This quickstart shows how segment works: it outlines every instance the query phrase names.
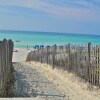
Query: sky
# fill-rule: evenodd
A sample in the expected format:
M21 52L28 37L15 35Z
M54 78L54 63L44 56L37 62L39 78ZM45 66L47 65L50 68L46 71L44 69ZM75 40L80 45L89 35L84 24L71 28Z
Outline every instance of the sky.
M15 30L30 31L55 32L73 33L88 34L100 34L100 0L0 0L0 30Z

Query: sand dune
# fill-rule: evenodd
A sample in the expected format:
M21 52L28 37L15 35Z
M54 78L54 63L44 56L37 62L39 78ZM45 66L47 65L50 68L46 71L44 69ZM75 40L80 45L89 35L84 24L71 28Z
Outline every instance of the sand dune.
M52 67L46 64L42 64L37 62L24 62L27 56L28 52L29 52L33 49L28 50L26 49L17 49L19 48L15 49L19 51L18 52L14 52L13 57L13 62L22 62L24 64L29 66L29 67L37 69L37 71L41 73L46 77L47 77L49 81L54 83L55 84L57 89L58 89L59 92L60 90L63 95L66 95L66 100L100 100L100 90L96 90L96 89L93 91L91 91L87 90L88 83L82 82L82 80L81 80L77 77L71 73L70 74L66 71L63 71L55 68L53 71Z
M88 83L82 82L82 80L71 73L69 73L66 71L60 70L55 68L53 71L52 67L46 64L43 64L35 62L29 62L31 63L26 62L24 63L30 65L30 67L34 68L34 67L41 73L46 77L50 80L49 81L53 82L57 87L58 90L61 91L62 94L65 95L66 95L66 100L100 100L100 90L93 89L95 90L93 91L91 91L87 89Z

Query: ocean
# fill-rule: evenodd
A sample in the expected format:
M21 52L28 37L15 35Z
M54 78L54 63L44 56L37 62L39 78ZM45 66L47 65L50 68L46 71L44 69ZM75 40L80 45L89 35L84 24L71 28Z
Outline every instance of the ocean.
M33 48L34 45L44 45L44 46L56 44L59 45L64 45L68 43L77 44L87 43L89 42L97 44L100 44L100 36L92 35L82 35L78 34L64 33L47 32L39 32L23 31L0 31L0 40L3 40L4 38L8 39L12 39L14 42L14 47L17 48L26 48L28 44L29 49L30 48Z

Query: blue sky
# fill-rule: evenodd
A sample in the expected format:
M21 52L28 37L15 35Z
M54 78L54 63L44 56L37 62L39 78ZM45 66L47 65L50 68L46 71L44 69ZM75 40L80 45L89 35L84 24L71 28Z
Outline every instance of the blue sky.
M0 0L0 29L13 30L17 30L36 31L40 31L57 32L76 33L85 34L100 34L100 0Z

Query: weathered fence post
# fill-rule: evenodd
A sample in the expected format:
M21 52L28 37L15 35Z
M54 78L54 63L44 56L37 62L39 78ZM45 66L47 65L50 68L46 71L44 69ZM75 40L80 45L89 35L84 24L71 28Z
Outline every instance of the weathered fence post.
M3 41L0 41L0 96L6 96L7 92L6 90L6 86L8 79L9 75L10 76L12 65L12 60L13 48L13 44L12 40L7 41L5 38Z
M53 70L55 65L55 60L56 50L56 44L52 46L52 54L53 66Z
M46 63L48 64L48 62L49 52L50 46L47 46L46 49L46 61L47 59Z
M65 45L65 46L64 50L65 48L64 54L65 58L64 63L65 61L65 68L66 70L68 66L67 65L68 61L68 57L67 53L68 45Z
M34 50L33 53L33 59L35 62L36 58L36 50Z
M68 70L70 73L71 65L71 50L70 52L71 47L70 49L71 44L69 42L68 44Z
M43 54L42 55L43 51L43 48L41 48L41 49L40 53L41 51L40 58L41 60L40 61L42 64L42 60Z
M88 62L88 72L87 70L88 74L88 82L91 83L91 43L89 41L88 46L88 60L87 58Z
M1 52L2 46L2 42L0 40L0 96L1 94L2 90L1 92L2 88L2 75L1 77L2 73L1 75L2 71L2 57L1 59L2 55L2 50Z

